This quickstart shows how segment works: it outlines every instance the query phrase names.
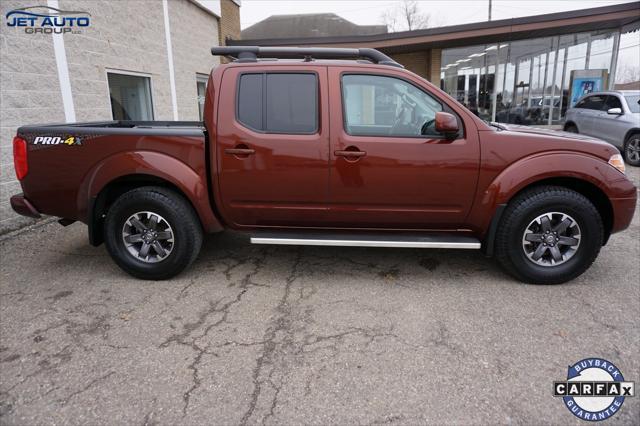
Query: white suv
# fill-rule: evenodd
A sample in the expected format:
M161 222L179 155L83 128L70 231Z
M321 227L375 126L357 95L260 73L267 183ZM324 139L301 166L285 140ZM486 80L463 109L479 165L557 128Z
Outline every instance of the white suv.
M635 166L640 166L640 91L604 91L589 93L581 98L574 107L567 110L564 128L565 131L584 134L602 139L614 145L622 151L628 164Z

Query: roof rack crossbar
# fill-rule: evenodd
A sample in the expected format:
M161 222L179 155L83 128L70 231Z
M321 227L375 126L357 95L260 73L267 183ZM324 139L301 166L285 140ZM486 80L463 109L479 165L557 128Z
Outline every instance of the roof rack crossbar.
M374 63L404 68L403 66L378 50L370 48L334 48L312 47L270 47L248 46L224 46L220 47L211 47L211 55L232 57L236 62L256 62L258 58L299 59L311 60L309 58L322 59L349 59L360 58L369 60Z

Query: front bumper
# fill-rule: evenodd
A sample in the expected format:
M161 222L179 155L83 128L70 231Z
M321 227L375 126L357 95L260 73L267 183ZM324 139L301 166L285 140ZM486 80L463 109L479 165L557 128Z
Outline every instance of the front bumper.
M23 194L19 194L11 197L10 199L10 203L13 210L20 215L35 218L40 218L41 216L40 212L35 208L27 198L25 198Z
M612 233L618 232L628 228L633 218L637 202L637 197L631 197L627 198L610 199L612 206L614 215L613 220Z

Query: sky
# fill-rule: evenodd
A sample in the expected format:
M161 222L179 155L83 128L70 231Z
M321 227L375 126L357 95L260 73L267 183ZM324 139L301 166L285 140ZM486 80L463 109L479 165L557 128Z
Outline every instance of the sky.
M280 1L262 0L242 0L241 13L241 25L243 29L272 15L307 13L324 13L331 12L360 25L382 24L381 15L386 11L395 7L400 1L378 0L326 0L320 1L314 0ZM492 20L558 12L611 5L631 2L628 0L492 0ZM488 17L488 0L419 0L418 4L421 11L425 14L430 14L430 27L461 24L482 21L486 21Z

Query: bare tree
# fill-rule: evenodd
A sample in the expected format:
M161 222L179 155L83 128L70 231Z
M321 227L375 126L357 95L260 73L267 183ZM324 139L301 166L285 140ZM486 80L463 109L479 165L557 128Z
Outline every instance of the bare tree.
M409 30L414 30L428 28L430 21L430 15L422 13L418 6L418 2L413 0L403 0L401 3L386 11L381 15L381 19L384 24L386 24L390 32L395 32Z

